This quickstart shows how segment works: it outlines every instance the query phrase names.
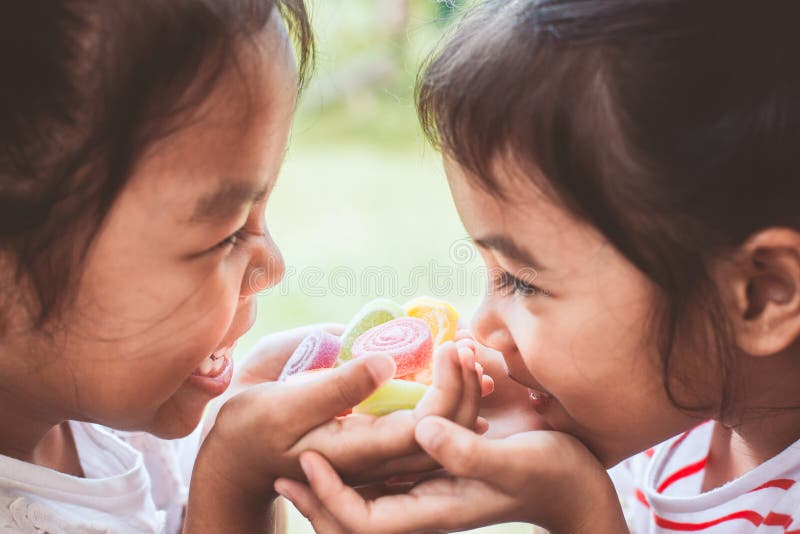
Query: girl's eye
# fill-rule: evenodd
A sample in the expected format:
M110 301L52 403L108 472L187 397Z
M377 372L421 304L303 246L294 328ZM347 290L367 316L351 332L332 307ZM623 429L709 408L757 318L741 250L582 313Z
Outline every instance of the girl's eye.
M532 296L541 293L541 289L514 276L507 271L503 271L495 280L495 285L498 290L505 291L511 291L512 294L524 296Z
M240 240L243 236L244 228L241 228L234 233L230 235L212 247L211 251L216 251L222 249L235 246Z

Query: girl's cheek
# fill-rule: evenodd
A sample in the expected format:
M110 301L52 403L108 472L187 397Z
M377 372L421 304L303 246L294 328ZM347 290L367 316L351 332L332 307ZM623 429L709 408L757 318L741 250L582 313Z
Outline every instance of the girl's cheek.
M202 293L197 301L196 308L200 315L198 323L218 341L225 335L237 312L240 302L241 273L237 275L236 270L220 266L207 280L202 289Z

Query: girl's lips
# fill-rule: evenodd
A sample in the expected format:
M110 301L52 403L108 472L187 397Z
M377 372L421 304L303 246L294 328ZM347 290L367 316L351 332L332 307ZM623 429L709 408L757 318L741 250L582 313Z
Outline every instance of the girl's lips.
M232 355L235 344L226 349L217 351L211 356L202 362L189 378L188 382L213 396L217 396L223 393L231 383L234 365ZM210 358L214 362L211 364L207 363ZM223 359L223 364L216 363Z
M534 385L528 381L522 381L509 374L509 378L528 389L530 403L531 407L538 411L544 410L550 403L553 399L553 396L542 388L537 383Z
M537 390L529 388L529 398L531 407L538 411L542 411L549 405L553 398L550 394Z

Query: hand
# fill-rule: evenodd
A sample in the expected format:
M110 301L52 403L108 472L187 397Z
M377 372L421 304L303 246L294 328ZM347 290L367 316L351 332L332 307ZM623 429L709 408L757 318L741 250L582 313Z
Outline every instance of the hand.
M220 408L231 398L251 386L266 382L271 382L277 380L286 362L304 338L316 330L321 329L338 336L344 331L344 325L335 323L319 323L295 328L263 336L243 359L236 362L233 379L231 384L225 393L211 402L204 417L201 443L212 427Z
M311 486L287 479L278 479L275 488L312 521L316 531L324 534L355 533L404 533L437 530L448 531L470 529L489 524L513 521L529 522L545 527L553 533L628 533L613 485L601 464L579 441L565 434L551 431L535 431L495 440L483 437L438 417L429 417L417 424L416 437L423 449L444 466L448 473L424 480L405 493L367 499L344 484L323 456L314 452L303 453L301 463Z
M501 353L478 343L474 338L469 330L461 329L456 334L455 338L458 345L472 348L475 352L477 360L486 374L493 378L493 393L481 399L480 416L488 422L488 430L485 435L491 438L499 438L533 430L547 430L547 426L530 406L529 390L509 377L507 369Z
M249 387L229 400L222 408L215 425L201 448L196 466L203 464L218 477L227 479L241 491L245 490L254 495L270 495L274 476L303 477L297 459L302 450L313 449L322 452L345 474L356 480L370 480L400 473L424 471L438 466L420 450L414 439L414 427L422 417L432 414L440 415L472 428L476 425L481 386L472 351L449 342L441 348L435 360L434 383L414 410L402 410L383 417L356 415L340 418L335 417L364 399L393 374L395 367L392 358L379 355L356 359L309 382L291 384L271 382Z

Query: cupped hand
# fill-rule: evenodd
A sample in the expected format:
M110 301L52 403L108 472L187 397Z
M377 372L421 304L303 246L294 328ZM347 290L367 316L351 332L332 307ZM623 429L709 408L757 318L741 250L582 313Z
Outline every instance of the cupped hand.
M344 484L324 456L314 452L303 453L301 461L310 486L287 478L276 481L275 488L293 503L314 524L316 531L324 534L355 533L381 534L463 530L500 522L521 521L543 526L553 533L627 533L627 528L612 484L601 464L579 441L565 434L552 431L532 431L500 439L488 439L439 417L429 417L417 424L416 437L422 448L448 470L422 481L406 492L367 497Z

